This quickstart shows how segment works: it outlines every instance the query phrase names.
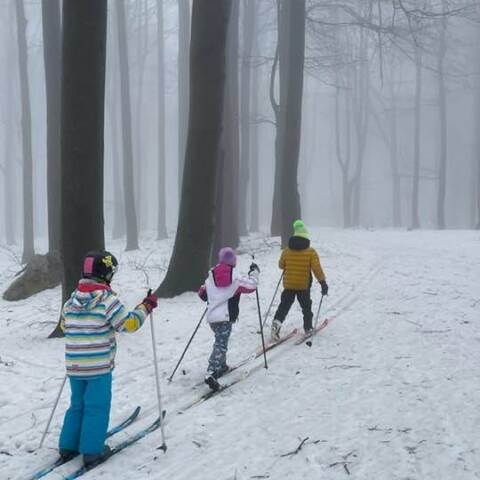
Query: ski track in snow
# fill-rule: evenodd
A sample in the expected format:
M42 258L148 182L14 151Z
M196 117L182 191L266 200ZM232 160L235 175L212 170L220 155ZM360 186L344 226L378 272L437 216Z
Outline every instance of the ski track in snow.
M163 403L167 410L166 429L168 450L166 454L156 449L161 443L160 430L86 475L84 479L254 479L428 479L463 480L480 478L479 396L480 346L479 308L480 238L477 232L460 231L434 232L375 231L322 229L314 232L313 244L318 250L330 284L330 296L325 299L320 321L327 316L332 322L314 338L312 347L293 345L293 340L271 351L269 370L261 368L263 357L231 374L231 380L253 370L242 382L179 415L178 410L208 390L205 386L194 387L203 377L213 338L207 324L201 327L171 385L167 381L205 306L193 293L160 302L155 317ZM56 288L15 304L0 300L0 479L22 479L53 458L63 414L68 404L68 388L64 392L43 449L36 450L63 376L63 340L44 340L58 319L60 290ZM112 445L151 422L157 414L149 325L136 334L120 336L114 383L112 423L127 416L136 404L143 406L136 423L110 441ZM113 284L126 304L133 305L142 299L148 285L157 286L168 263L171 242L142 241L142 251L120 254L121 268ZM277 241L259 236L244 240L239 268L246 270L251 260L248 253L254 252L262 270L260 292L262 307L265 312L279 278ZM242 298L240 319L232 334L229 361L232 366L260 346L255 295ZM4 290L16 271L15 259L9 251L0 248L0 289ZM302 325L300 309L295 305L285 323L284 332ZM44 478L58 480L81 463L77 459ZM113 242L108 248L120 253L123 245ZM318 286L313 293L315 311L320 295Z

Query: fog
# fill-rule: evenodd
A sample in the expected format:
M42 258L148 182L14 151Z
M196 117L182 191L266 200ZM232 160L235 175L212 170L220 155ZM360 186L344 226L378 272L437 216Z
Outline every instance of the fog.
M479 222L480 147L478 142L480 113L479 90L479 2L463 0L374 0L310 0L306 2L305 58L298 182L302 217L311 226L383 228L476 228ZM133 151L133 181L139 232L154 232L157 227L158 195L158 129L157 118L158 74L157 1L147 0L126 0L125 4L128 47ZM251 54L246 54L245 13L248 0L241 0L240 5L238 64L247 61L250 78L248 131L258 136L258 196L260 231L270 233L275 173L275 117L271 102L271 89L278 102L278 75L270 82L277 44L277 2L269 0L253 1L255 11ZM15 0L0 0L0 180L2 187L0 215L0 243L21 243L23 228L22 136L21 115L22 110L19 71ZM34 234L37 244L47 237L47 171L45 78L41 0L27 0L25 7L33 155ZM118 46L114 1L109 1L108 12L104 142L105 146L104 212L106 237L125 234L123 214L118 215L120 226L113 224L123 201L121 123ZM165 149L166 221L169 234L173 236L177 227L180 194L179 169L179 85L179 2L167 0L163 1L165 104ZM239 195L247 199L246 223L251 226L252 177ZM418 144L418 225L414 219L415 149ZM446 160L444 200L438 198L442 183L442 157ZM247 154L241 151L240 162L247 162L252 173L252 144ZM351 183L351 207L345 207L345 187ZM258 109L253 108L254 94L258 100ZM439 219L444 208L444 226ZM419 98L418 78L421 74Z

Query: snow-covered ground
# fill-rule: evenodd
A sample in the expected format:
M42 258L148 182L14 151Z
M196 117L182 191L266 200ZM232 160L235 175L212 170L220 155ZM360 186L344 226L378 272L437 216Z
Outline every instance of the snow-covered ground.
M173 480L222 479L436 479L454 480L480 478L480 233L464 231L433 232L373 231L347 231L324 229L315 231L312 244L318 249L330 284L330 296L325 300L322 315L332 321L315 339L312 348L290 342L272 351L269 370L258 368L243 381L210 400L179 414L182 407L201 395L208 387L196 385L203 377L213 337L207 325L202 326L172 384L166 382L205 306L193 293L162 302L155 312L156 331L163 399L167 414L166 430L168 449L166 455L156 448L162 443L159 430L90 473L84 479L169 479ZM63 340L45 340L59 314L59 288L13 304L0 300L0 479L23 479L53 458L63 413L68 403L68 387L64 393L43 449L36 449L63 375ZM148 324L137 334L121 336L114 379L112 423L125 417L137 404L142 406L141 418L126 431L110 440L112 445L151 422L157 414L150 331ZM121 253L121 244L108 245L122 260L114 285L123 300L132 306L143 298L148 285L157 286L168 264L171 242L143 241L141 252ZM278 280L278 243L271 238L252 237L243 244L240 267L246 270L251 260L247 253L254 252L262 269L260 295L264 312ZM260 345L255 296L243 297L241 304L241 317L232 334L229 363L236 364ZM10 251L0 249L0 290L4 290L18 268ZM302 325L300 308L294 307L284 326L285 332ZM58 480L81 463L79 458L45 478ZM259 359L231 375L234 379L263 361ZM319 287L314 290L315 309L319 298Z

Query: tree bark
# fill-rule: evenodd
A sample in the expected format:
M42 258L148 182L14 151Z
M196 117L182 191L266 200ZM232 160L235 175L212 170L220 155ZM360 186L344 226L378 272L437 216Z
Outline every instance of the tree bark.
M63 284L63 298L65 302L75 287L80 275L84 255L91 250L104 249L103 179L104 151L104 118L107 6L107 0L64 0L63 7L62 93L61 134L62 173L61 178L61 249L63 256L64 279ZM62 332L58 327L51 335L58 335Z
M399 165L398 154L398 138L397 115L397 108L393 84L393 80L390 84L390 110L389 119L390 141L390 155L392 174L392 194L393 226L397 228L401 227L402 223L401 192Z
M445 216L446 181L447 175L447 110L446 91L444 65L447 47L446 41L447 19L445 15L441 20L437 68L438 82L438 98L440 118L440 148L439 171L439 179L437 199L437 229L443 229L446 227ZM443 0L443 12L446 16L447 6L445 0Z
M166 223L166 180L165 175L166 171L165 164L165 83L164 36L164 29L163 0L157 0L157 30L158 84L158 196L157 239L160 240L168 237Z
M178 60L178 184L179 198L182 191L183 172L185 161L185 155L189 117L189 92L190 88L189 83L189 59L190 37L190 0L178 0L179 15Z
M47 142L47 182L49 252L59 251L60 243L60 178L61 174L60 147L60 118L61 110L60 106L61 98L61 38L60 5L59 0L42 0L43 49L46 81Z
M13 106L14 98L16 93L14 86L15 79L9 74L6 79L5 119L5 137L4 135L5 156L4 189L3 188L4 201L5 238L7 245L14 245L16 242L16 217L17 205L15 188L16 184L15 151L13 141L15 137L16 125ZM14 15L13 6L9 4L8 11L8 26L5 30L5 45L12 45L7 50L7 65L12 65L14 61L14 47L15 43L13 40L14 34L12 25Z
M27 263L34 256L34 235L33 212L33 168L32 145L31 120L31 111L28 72L28 57L26 37L26 30L27 24L24 9L24 0L16 0L14 3L16 8L18 57L20 88L22 111L21 117L22 139L22 144L23 192L23 248L22 263Z
M259 114L259 100L260 80L259 67L257 65L253 67L253 90L251 112L255 121L250 123L251 133L250 155L251 163L251 177L250 186L251 192L250 215L250 231L259 232L260 228L260 214L259 169L259 143L258 139L259 135L259 126L257 121ZM255 56L259 57L259 41L256 27L254 31L255 41Z
M177 233L173 253L165 279L157 290L158 296L169 297L188 291L196 290L204 279L208 270L213 237L214 223L215 184L221 135L226 67L225 60L226 50L227 28L231 7L231 0L194 0L192 12L192 37L190 57L190 82L191 88L188 136L182 193Z
M125 0L120 0L116 3L118 27L117 25L120 72L120 89L121 95L123 159L123 174L124 200L127 238L126 251L138 249L138 231L136 210L135 203L133 171L133 159L131 105L129 69L128 60L128 48L126 30L125 5Z
M280 121L284 126L280 126L280 132L283 132L283 139L281 151L281 161L282 167L281 171L282 243L283 247L287 244L292 231L292 223L301 216L300 199L298 189L298 168L301 133L304 66L305 34L305 0L297 0L293 2L283 0L282 14L286 15L288 32L288 48L285 56L280 55L280 69L284 58L286 73L286 101L284 105L280 105Z
M420 149L421 127L421 109L422 87L422 57L420 48L417 44L415 47L416 85L415 101L414 140L414 154L413 177L411 224L411 229L417 229L420 227L419 212L419 198L420 164Z
M241 92L240 96L241 100L240 115L241 137L240 159L239 200L239 235L244 236L248 234L247 224L247 191L250 178L251 132L250 98L251 86L251 61L253 44L255 33L255 5L254 0L245 0L242 5L244 5L242 28L242 40L243 44L241 66Z
M229 246L235 249L239 243L239 160L240 155L239 118L238 42L239 30L239 2L233 2L229 21L227 38L226 77L224 104L224 113L222 143L223 174L221 178L223 195L221 203L216 206L221 209L221 225L217 225L219 236L216 243L220 246Z

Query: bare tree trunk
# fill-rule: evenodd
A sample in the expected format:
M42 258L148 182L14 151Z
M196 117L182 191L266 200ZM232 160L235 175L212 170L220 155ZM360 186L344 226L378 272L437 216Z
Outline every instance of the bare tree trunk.
M306 16L305 5L305 0L297 0L293 2L285 0L282 9L287 17L288 27L288 51L286 56L287 80L286 106L280 105L280 121L284 123L284 128L279 129L285 134L281 152L282 158L281 204L282 208L282 246L286 245L291 234L293 221L301 216L300 199L298 189L298 168L301 133L304 66L305 34L305 20Z
M60 148L60 118L61 110L60 106L61 98L60 86L61 82L61 39L60 6L59 0L42 0L43 49L46 81L47 116L47 183L49 252L59 251L60 243L60 177L61 173Z
M62 200L61 205L61 247L64 272L63 295L64 302L70 295L78 281L84 255L89 251L104 248L103 182L104 148L104 115L106 48L107 0L63 0L63 43L61 137L62 170L61 187ZM61 330L57 327L51 336L60 336Z
M125 201L125 213L127 233L127 240L126 251L138 249L138 232L134 190L133 169L133 149L132 142L130 86L128 59L128 49L126 33L125 0L119 0L116 4L117 11L118 31L118 41L120 72L120 82L122 118L123 165L123 177Z
M110 23L111 28L107 42L110 54L107 58L111 61L108 64L110 81L108 90L109 94L107 98L107 107L110 120L109 125L112 150L112 166L114 187L113 194L114 209L113 214L112 237L115 240L125 237L126 231L124 198L122 175L123 163L123 155L119 138L120 123L119 120L119 110L118 105L120 101L118 93L118 79L119 63L118 40L118 22L113 19Z
M368 45L367 38L363 29L360 32L360 52L359 56L360 60L360 64L355 73L354 108L355 131L356 133L357 158L354 177L353 178L353 192L354 190L353 205L352 222L354 226L360 226L360 212L362 188L362 178L368 132L370 113L370 76L368 64Z
M138 20L138 28L137 53L138 69L137 92L135 114L135 122L134 129L135 133L134 152L134 176L136 181L134 186L137 223L140 231L142 227L142 219L145 208L144 202L145 198L144 194L146 181L145 172L148 168L143 153L144 141L143 114L145 83L145 76L146 58L148 54L148 42L149 20L148 6L146 0L136 0L139 5Z
M178 189L180 198L182 190L183 171L184 169L189 112L189 93L190 89L189 82L189 60L190 38L190 0L178 0L179 16L179 36L178 41L179 45L178 52Z
M7 245L14 245L16 242L16 219L15 212L17 211L16 192L16 180L15 157L13 140L16 136L14 132L16 128L15 116L13 112L13 103L15 95L14 80L13 76L6 74L6 85L5 114L5 138L4 142L5 150L5 161L4 184L4 204L5 236ZM7 27L5 30L5 45L11 46L7 50L7 65L12 65L14 62L14 48L15 44L13 40L14 35L13 28L14 13L12 4L8 6L8 18Z
M204 279L208 270L214 229L215 197L215 188L222 123L226 67L225 62L228 19L230 15L231 0L194 0L192 12L192 37L190 57L191 81L191 88L188 136L180 212L177 233L173 253L166 277L157 290L157 294L164 297L170 297L188 291L196 290Z
M251 171L251 176L250 187L251 191L250 218L250 230L257 233L260 229L260 214L259 175L259 143L258 139L259 135L259 126L257 121L259 114L259 98L260 82L259 65L253 67L253 91L251 112L255 121L250 123L251 133L250 151ZM254 30L255 40L255 56L259 57L259 42L257 29Z
M400 176L398 154L398 137L397 114L397 108L393 82L393 79L390 83L390 102L389 119L390 141L389 145L392 176L392 192L393 226L397 228L401 227L402 223L401 192Z
M237 247L239 243L239 153L240 146L239 131L239 85L238 72L239 2L233 2L229 21L227 43L227 54L226 63L227 72L225 88L224 111L223 148L224 152L223 159L223 171L222 186L223 192L221 204L216 206L222 210L220 231L223 233L218 242L223 246L227 245L233 248Z
M242 237L248 233L247 224L247 193L250 176L250 140L251 121L250 110L251 74L251 63L252 50L255 32L255 5L254 0L247 0L243 3L244 7L242 26L242 36L243 46L241 66L241 114L240 112L241 132L240 167L239 192L239 233Z
M166 180L165 176L166 172L165 163L165 71L164 48L164 29L163 0L157 0L157 41L158 71L158 196L157 240L168 238L166 223Z
M272 237L281 235L282 230L281 184L283 176L282 154L283 138L284 132L281 130L284 126L281 120L282 113L280 108L285 108L286 96L286 76L288 72L288 68L286 64L286 60L288 53L288 29L287 16L284 14L285 4L282 0L277 0L277 27L278 31L277 44L270 80L270 100L275 116L276 135L275 140L275 165L274 184L271 225L270 229ZM274 93L275 87L275 80L277 72L279 77L279 99L277 104Z
M31 118L31 112L29 86L28 71L28 57L26 37L26 21L24 9L24 0L16 0L14 3L16 7L18 58L20 86L22 110L21 120L22 132L22 144L23 188L23 248L22 263L28 263L34 254L34 235L33 212L33 170L32 147Z
M444 62L447 48L446 41L447 19L445 15L441 20L437 70L438 78L438 96L440 119L440 150L439 173L439 180L437 200L437 228L444 229L446 225L445 220L445 207L446 187L447 165L447 111L446 92L444 68ZM443 13L446 14L447 8L446 1L443 0Z
M413 180L412 200L411 227L413 229L417 229L420 227L419 212L419 197L420 163L420 149L421 127L421 109L422 87L422 56L419 45L415 45L415 52L416 78L415 110L414 133L414 157Z

